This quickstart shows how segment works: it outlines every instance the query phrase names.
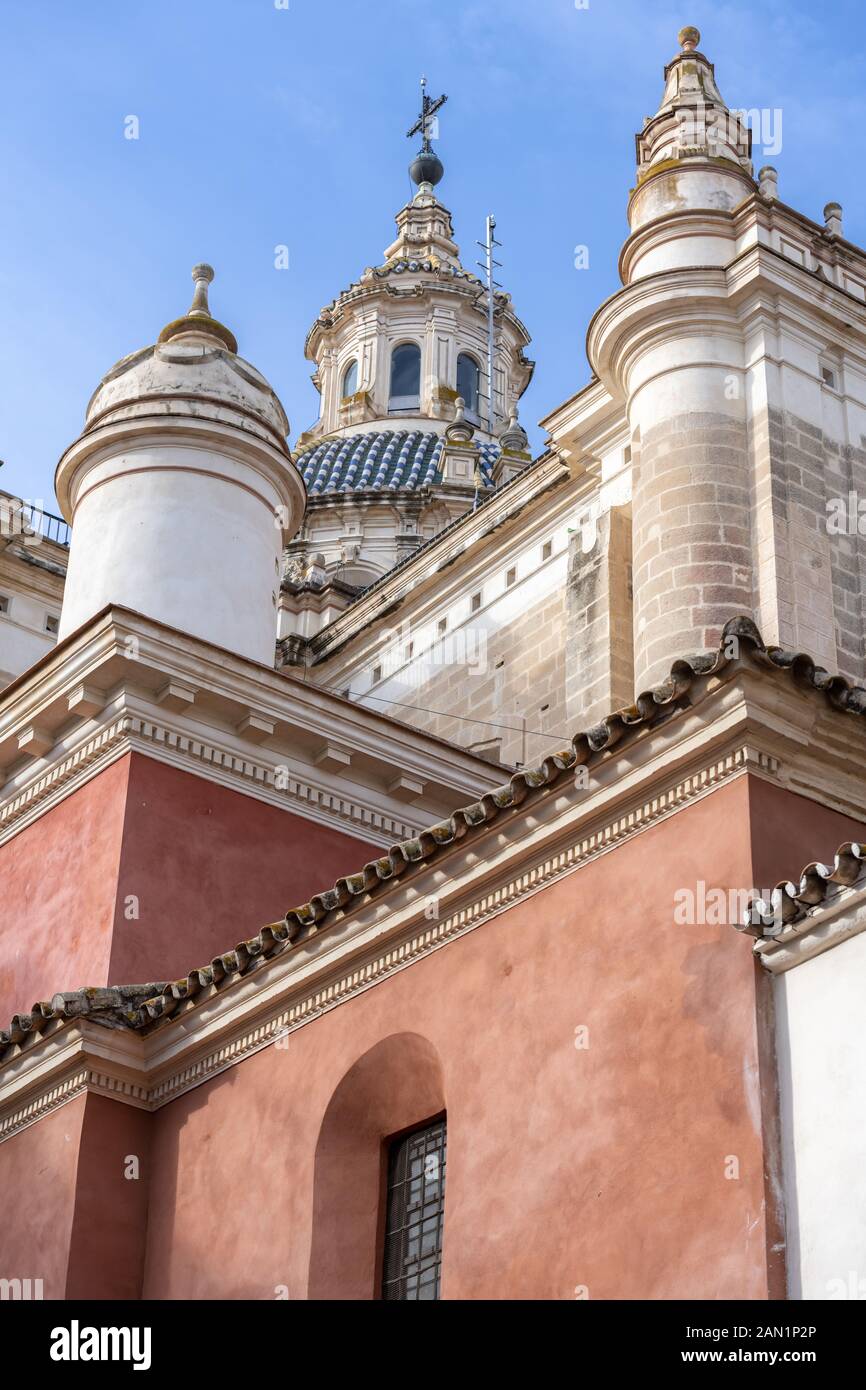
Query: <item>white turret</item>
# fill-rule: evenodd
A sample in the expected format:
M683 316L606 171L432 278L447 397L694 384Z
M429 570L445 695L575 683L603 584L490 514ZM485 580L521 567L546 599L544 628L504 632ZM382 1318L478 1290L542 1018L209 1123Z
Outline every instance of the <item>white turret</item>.
M637 182L629 204L629 219L632 232L658 217L700 209L730 211L754 189L751 157L751 134L740 112L728 110L716 83L714 65L696 48L702 35L694 26L685 26L678 35L682 51L664 68L665 86L660 107L653 117L647 118L636 140L638 165Z
M55 483L61 510L72 526L70 561L60 625L62 639L109 604L122 605L251 659L273 665L282 546L298 530L304 510L304 489L287 447L288 419L268 382L238 354L234 335L210 315L206 293L214 271L202 264L194 268L195 294L189 314L164 328L156 344L125 357L107 374L89 403L83 435L62 455Z

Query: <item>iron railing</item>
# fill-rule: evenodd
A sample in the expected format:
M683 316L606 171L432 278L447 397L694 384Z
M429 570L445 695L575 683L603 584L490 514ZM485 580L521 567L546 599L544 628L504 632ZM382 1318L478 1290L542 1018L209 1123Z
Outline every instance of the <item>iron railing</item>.
M68 547L70 542L70 526L63 518L45 510L37 505L25 503L22 509L22 516L26 518L27 524L33 533L62 546Z
M62 517L48 511L38 502L25 501L5 493L0 493L0 535L13 536L23 536L28 539L41 538L68 549L70 542L70 527Z

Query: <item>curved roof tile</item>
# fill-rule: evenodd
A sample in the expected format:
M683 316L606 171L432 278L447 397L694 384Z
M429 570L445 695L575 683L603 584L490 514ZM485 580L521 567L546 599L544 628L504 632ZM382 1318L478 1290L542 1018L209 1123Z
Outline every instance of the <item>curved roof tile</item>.
M755 898L750 901L740 922L735 924L738 930L758 938L778 937L786 928L804 926L813 909L825 905L842 890L862 883L866 887L866 844L848 841L838 848L832 866L815 860L804 867L798 882L783 880L771 891L769 899Z
M330 437L313 445L298 456L296 462L310 496L359 490L386 491L400 489L412 490L441 484L440 461L445 442L443 436L433 431L384 430L342 437ZM492 469L501 451L498 444L479 443L482 485L491 491L494 487Z

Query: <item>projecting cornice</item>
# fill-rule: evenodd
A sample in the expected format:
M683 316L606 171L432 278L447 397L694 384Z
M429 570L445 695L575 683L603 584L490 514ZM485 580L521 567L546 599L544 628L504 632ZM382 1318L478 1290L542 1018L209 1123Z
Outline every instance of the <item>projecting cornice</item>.
M756 938L753 950L763 966L774 974L782 973L866 930L866 844L848 841L839 847L832 864L814 861L805 866L796 880L781 880L767 900L757 899L749 903L738 929Z
M620 259L620 273L624 286L598 308L587 329L587 355L595 371L613 392L624 391L629 356L637 342L660 341L706 325L709 317L717 319L720 333L728 317L731 324L744 325L751 314L769 305L781 313L787 305L797 316L843 333L848 341L866 336L866 253L783 204L754 192L731 211L690 209L666 214L642 226L625 242ZM668 265L654 271L656 251Z
M311 819L383 845L414 831L442 810L448 811L499 780L491 765L459 748L275 670L257 664L128 611L114 608L105 610L5 689L0 700L0 811L0 841L17 832L126 752L140 752ZM419 789L412 797L392 792L396 767ZM336 763L331 751L337 746L346 751Z

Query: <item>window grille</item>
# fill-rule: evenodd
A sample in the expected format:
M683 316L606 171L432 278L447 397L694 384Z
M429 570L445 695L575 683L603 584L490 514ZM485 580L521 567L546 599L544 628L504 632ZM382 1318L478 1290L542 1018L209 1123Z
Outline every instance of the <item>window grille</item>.
M392 1142L389 1153L382 1297L388 1301L433 1301L440 1297L446 1153L446 1122L444 1117Z

